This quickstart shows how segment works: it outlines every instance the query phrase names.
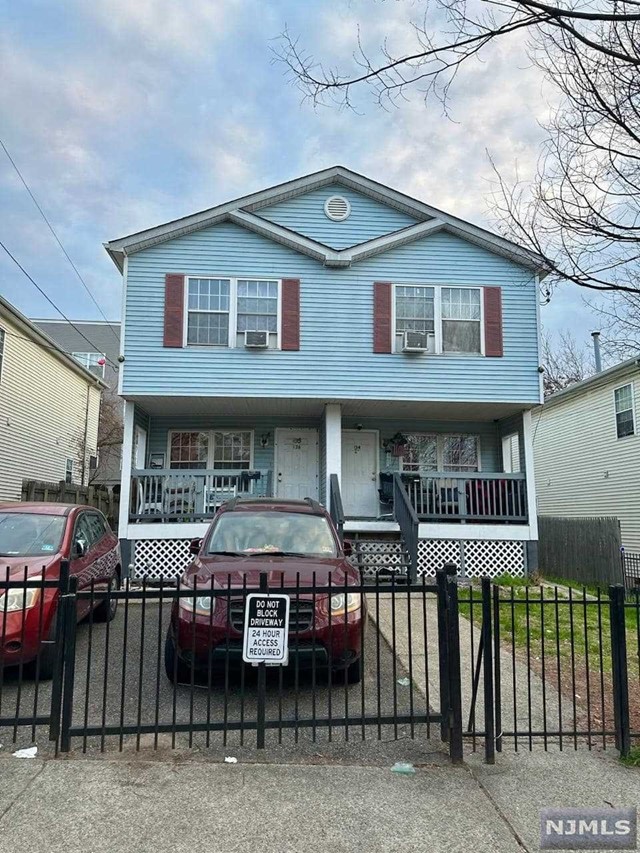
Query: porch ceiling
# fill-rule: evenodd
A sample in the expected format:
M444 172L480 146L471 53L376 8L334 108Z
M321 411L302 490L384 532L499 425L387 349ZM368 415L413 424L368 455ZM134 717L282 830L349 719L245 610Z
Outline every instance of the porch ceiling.
M380 418L392 420L424 418L430 420L455 421L471 420L478 421L491 421L507 417L532 407L532 404L520 403L458 402L428 401L279 398L193 397L132 395L126 398L132 400L150 415L168 416L177 415L220 415L244 417L278 416L282 417L321 418L326 403L337 403L342 405L342 419L359 418Z

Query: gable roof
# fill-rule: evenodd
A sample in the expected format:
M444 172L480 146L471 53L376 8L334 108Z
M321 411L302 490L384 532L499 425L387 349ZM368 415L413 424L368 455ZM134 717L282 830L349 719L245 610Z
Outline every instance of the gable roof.
M337 165L236 199L191 215L105 243L105 248L121 271L125 256L227 220L318 260L330 267L346 267L365 258L443 230L449 232L544 275L548 272L541 257L509 240L442 211L339 165ZM340 184L416 218L417 224L341 250L336 250L259 216L260 209L331 184Z
M38 345L50 351L52 355L85 380L101 389L109 386L94 373L84 367L48 335L40 329L8 301L0 295L0 318L4 316L18 327L21 333Z
M633 375L634 371L640 372L640 354L612 367L601 371L585 379L575 383L550 395L537 411L545 410L557 404L591 391L609 383L617 384L629 375Z

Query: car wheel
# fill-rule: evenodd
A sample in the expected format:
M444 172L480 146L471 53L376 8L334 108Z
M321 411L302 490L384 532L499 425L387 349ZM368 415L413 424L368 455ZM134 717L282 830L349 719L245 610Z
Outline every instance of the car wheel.
M94 608L93 621L96 622L109 622L114 619L117 611L118 603L118 598L105 598ZM115 578L115 583L112 584L112 589L115 588L116 590L120 589L120 578L117 574Z
M363 673L362 658L359 658L347 667L347 682L350 684L357 684L361 682Z
M346 683L351 684L358 684L362 679L363 670L362 663L362 658L358 659L345 668L332 668L330 677L333 687L337 687Z
M182 662L177 654L175 643L169 631L165 642L165 650L164 659L166 676L172 684L186 683L190 682L190 669Z

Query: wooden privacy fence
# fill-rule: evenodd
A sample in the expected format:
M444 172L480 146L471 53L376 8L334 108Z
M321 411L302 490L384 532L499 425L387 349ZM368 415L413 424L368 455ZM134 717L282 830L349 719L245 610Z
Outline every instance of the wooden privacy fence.
M621 537L619 520L615 518L568 518L539 516L539 568L544 576L602 586L624 583L621 550Z
M119 494L115 493L113 487L102 485L93 485L83 486L63 481L53 482L30 480L23 480L22 487L21 500L31 502L53 502L88 505L96 508L105 514L112 528L117 529L119 501Z

